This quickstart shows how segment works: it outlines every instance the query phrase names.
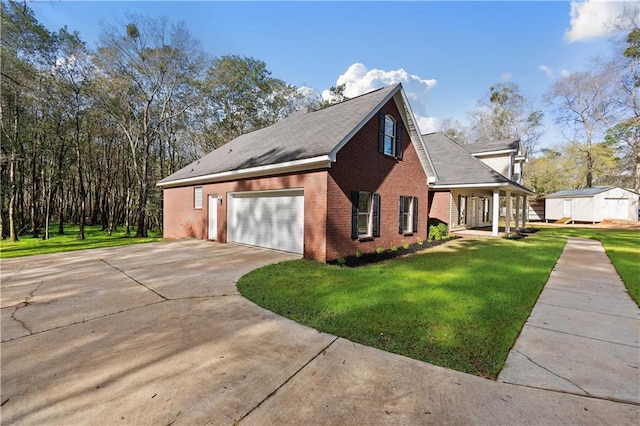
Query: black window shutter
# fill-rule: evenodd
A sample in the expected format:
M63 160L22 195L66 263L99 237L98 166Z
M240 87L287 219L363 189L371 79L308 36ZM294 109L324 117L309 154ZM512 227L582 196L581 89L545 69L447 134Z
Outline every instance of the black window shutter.
M396 127L396 146L395 148L396 158L401 159L403 158L403 131L404 127L403 126L402 121L398 121Z
M399 223L399 234L403 234L404 232L403 225L404 205L404 196L400 196L399 201L399 217L398 215Z
M351 226L352 226L351 233L351 239L358 239L358 213L359 195L359 191L352 191L351 194L352 209Z
M417 197L413 197L413 216L412 218L413 232L416 233L418 232L418 199Z
M373 197L373 237L380 237L380 194L374 192Z
M385 116L382 110L379 114L379 124L378 145L378 151L383 154L384 154L384 149L385 127Z

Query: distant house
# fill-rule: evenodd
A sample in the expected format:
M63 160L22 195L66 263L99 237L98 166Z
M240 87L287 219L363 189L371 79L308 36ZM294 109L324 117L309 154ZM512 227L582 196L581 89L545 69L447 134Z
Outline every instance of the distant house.
M423 135L424 142L438 178L430 187L429 197L430 201L429 217L447 223L450 230L456 230L483 227L491 227L493 235L498 235L499 223L501 215L500 206L504 205L504 213L507 225L505 231L510 232L511 219L514 219L516 229L523 227L526 222L527 198L536 194L522 185L523 164L526 160L526 154L523 150L519 140L511 140L488 143L477 143L465 145L459 145L441 133L431 133Z
M302 254L306 257L325 261L360 252L374 252L378 247L387 248L427 238L428 183L437 179L401 84L366 94L314 112L299 112L271 126L240 136L159 182L164 198L164 236L168 238L187 237L248 244Z
M596 187L561 191L545 196L545 220L555 220L565 219L575 222L587 222L596 223L608 219L638 220L639 194L622 188L609 186Z

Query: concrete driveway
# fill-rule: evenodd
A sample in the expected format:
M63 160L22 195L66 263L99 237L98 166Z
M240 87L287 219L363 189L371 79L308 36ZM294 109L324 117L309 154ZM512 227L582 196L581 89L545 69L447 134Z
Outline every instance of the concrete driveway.
M635 424L640 418L639 406L490 381L370 348L305 327L266 311L238 295L234 282L247 271L262 265L297 257L269 250L186 240L33 257L2 261L1 304L2 308L1 379L1 424L198 424L316 424Z

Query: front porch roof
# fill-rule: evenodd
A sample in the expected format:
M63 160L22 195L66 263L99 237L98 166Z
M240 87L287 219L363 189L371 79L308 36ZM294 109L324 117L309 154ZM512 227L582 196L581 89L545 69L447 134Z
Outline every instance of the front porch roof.
M432 161L438 178L436 182L429 186L433 189L486 189L492 191L497 188L502 191L519 195L534 196L534 192L499 173L472 155L460 145L452 141L441 133L423 134L423 138L428 153Z

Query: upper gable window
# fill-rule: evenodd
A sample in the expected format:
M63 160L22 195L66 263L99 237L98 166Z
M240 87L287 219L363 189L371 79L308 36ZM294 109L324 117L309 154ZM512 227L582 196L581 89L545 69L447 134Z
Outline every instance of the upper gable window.
M383 154L391 156L395 156L396 123L394 119L389 115L385 115L384 136L384 143Z
M396 120L391 114L383 114L381 111L379 118L378 151L387 156L402 159L403 153L402 137L403 135L403 125L401 120Z

